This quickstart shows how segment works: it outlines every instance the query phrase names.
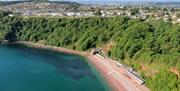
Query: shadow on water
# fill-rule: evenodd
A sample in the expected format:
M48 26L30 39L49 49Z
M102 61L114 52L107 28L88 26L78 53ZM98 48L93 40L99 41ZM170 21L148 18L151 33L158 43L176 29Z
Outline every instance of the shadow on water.
M85 77L89 77L96 80L97 79L94 74L93 74L91 69L89 65L85 60L83 57L76 55L67 54L58 52L51 50L46 49L30 48L20 44L13 44L4 46L10 48L14 50L18 50L18 53L23 56L34 61L37 61L50 64L51 65L57 69L60 73L67 77L69 77L75 80L80 80L80 79ZM38 60L40 56L41 57L43 58L40 60Z

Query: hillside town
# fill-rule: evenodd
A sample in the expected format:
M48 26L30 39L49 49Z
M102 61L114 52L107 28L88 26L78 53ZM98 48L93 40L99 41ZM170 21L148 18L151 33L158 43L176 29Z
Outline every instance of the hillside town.
M13 14L8 15L10 16L19 15L28 17L29 16L55 16L74 17L92 17L96 16L107 17L122 16L126 16L130 18L136 19L149 20L162 20L166 22L171 22L174 24L180 24L180 9L178 8L151 7L139 6L134 6L118 5L120 6L114 5L84 5L78 4L80 5L68 4L64 4L45 2L22 2L24 3L19 3L7 5L0 6L0 10L12 12Z

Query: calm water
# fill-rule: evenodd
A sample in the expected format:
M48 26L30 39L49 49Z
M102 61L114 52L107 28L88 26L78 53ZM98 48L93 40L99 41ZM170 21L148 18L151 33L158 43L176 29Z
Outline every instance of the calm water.
M109 87L101 76L92 65L87 62L86 60L79 56L75 55L71 55L62 53L54 52L53 51L40 49L30 48L20 45L0 45L0 91L110 91Z

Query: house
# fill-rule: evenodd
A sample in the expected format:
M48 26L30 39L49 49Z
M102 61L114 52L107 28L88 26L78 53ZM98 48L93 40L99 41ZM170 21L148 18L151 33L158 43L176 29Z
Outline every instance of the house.
M67 12L66 15L69 16L75 16L75 12Z
M14 14L10 14L7 16L11 17L16 16Z

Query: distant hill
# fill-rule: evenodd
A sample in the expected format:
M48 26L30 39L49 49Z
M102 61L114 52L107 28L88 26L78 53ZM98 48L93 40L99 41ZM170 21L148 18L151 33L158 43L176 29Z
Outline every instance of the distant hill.
M180 2L145 2L142 4L149 6L157 6L170 7L179 7L180 9Z
M142 1L144 2L136 1L120 1L116 0L108 1L110 0L104 1L99 1L101 0L97 1L99 0L95 1L92 1L94 0L90 1L82 0L83 1L79 1L79 3L85 4L89 4L104 5L128 5L137 6L141 5L150 6L155 6L159 7L163 6L170 7L180 7L180 2L175 2L171 1L167 2L155 2L151 1L153 2L149 1Z
M55 3L62 4L75 5L80 5L80 4L76 2L66 1L55 1L41 0L28 0L24 1L0 1L0 5L2 6L6 5L10 5L19 3L30 2L44 2Z
M0 1L0 5L2 6L3 5L9 5L18 3L29 2L27 1Z
M101 0L97 1L99 0L95 1L94 0L90 1L82 0L81 2L81 0L77 2L71 1L57 1L41 0L25 0L21 1L6 1L6 2L4 1L0 1L0 5L9 5L18 3L29 2L44 2L57 3L62 4L75 5L88 4L103 5L125 5L140 6L138 5L150 6L163 7L161 6L166 7L176 7L180 8L180 2L175 2L171 1L167 2L160 2L142 1L144 2L136 1L130 1L132 2L128 1L108 1L110 0L104 1L99 1Z

